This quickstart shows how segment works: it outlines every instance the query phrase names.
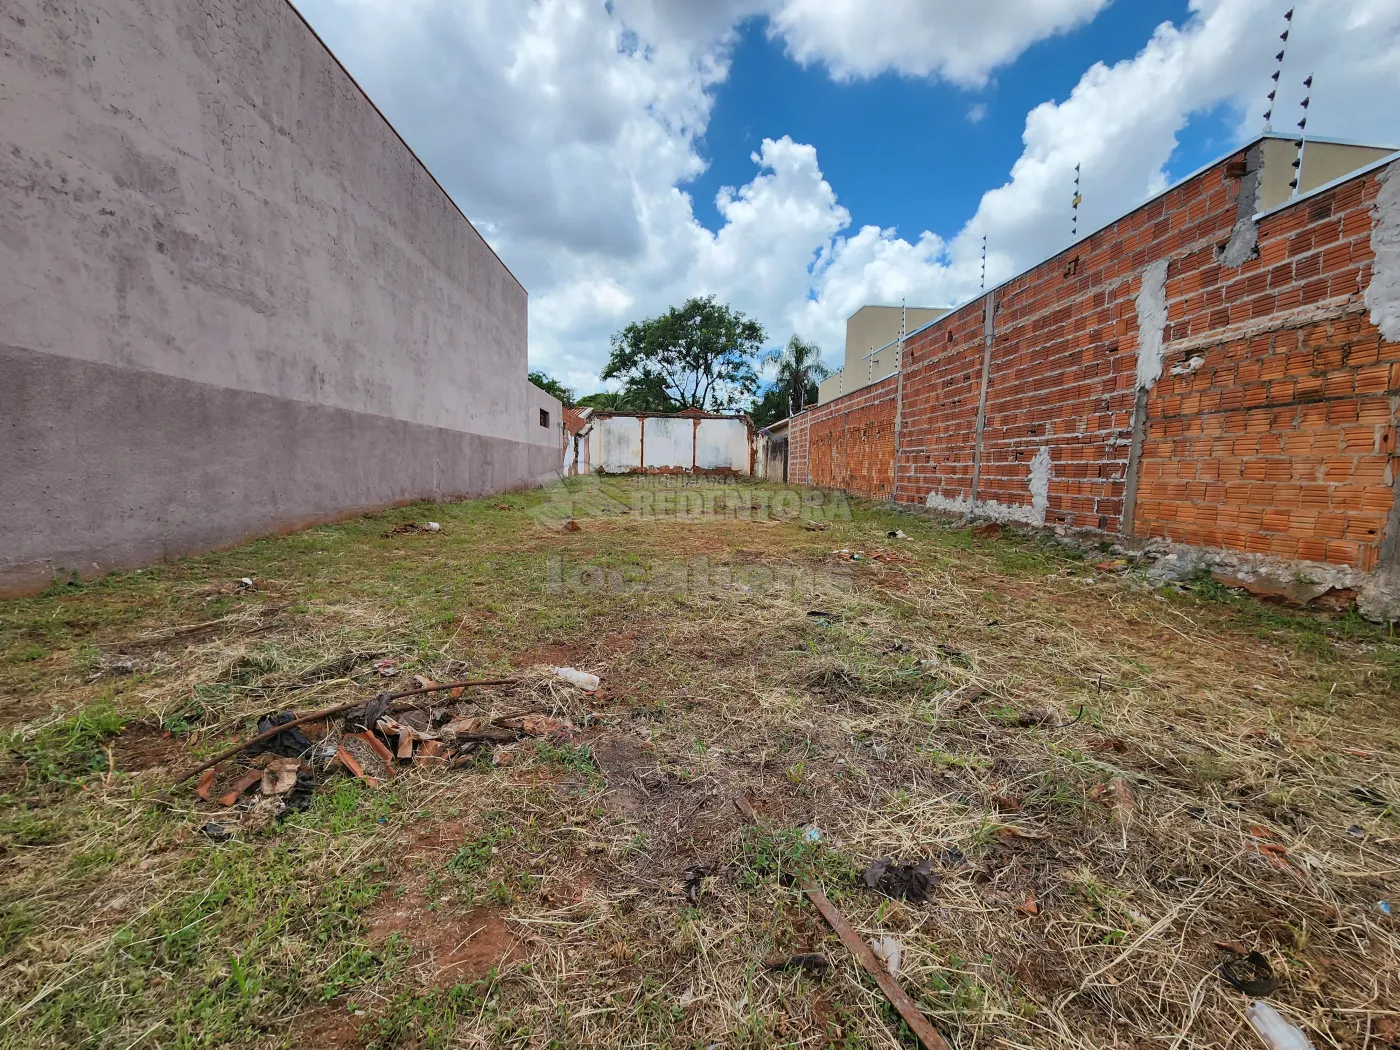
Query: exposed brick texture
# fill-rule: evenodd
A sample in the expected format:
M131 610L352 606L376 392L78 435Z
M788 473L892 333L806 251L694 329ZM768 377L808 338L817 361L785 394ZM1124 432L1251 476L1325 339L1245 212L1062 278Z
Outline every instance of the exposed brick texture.
M923 502L930 492L953 499L970 493L976 418L980 388L984 342L982 299L942 318L933 328L925 328L906 340L904 352L905 378L898 489L900 500Z
M1208 256L1172 261L1167 285L1170 325L1165 372L1149 398L1135 519L1137 532L1181 542L1373 569L1395 495L1396 407L1400 397L1400 344L1383 341L1360 304L1371 265L1370 206L1379 188L1373 173L1265 217L1259 225L1259 255L1237 269L1224 268Z
M1222 164L1175 188L998 289L978 497L1008 506L1030 504L1029 464L1041 447L1048 448L1053 466L1046 522L1111 530L1120 527L1134 397L1137 343L1135 300L1142 270L1155 259L1201 249L1212 252L1234 223L1239 181L1225 178ZM925 399L918 404L906 403L898 499L923 503L931 490L943 496L970 496L972 445L983 345L983 301L978 299L922 331L907 364L906 391L920 389ZM946 457L935 478L926 477L926 465Z
M1397 407L1400 403L1400 344L1384 342L1360 305L1370 269L1371 204L1379 189L1374 170L1264 217L1259 224L1257 256L1232 269L1219 260L1238 215L1239 180L1225 175L1241 151L997 289L977 499L1030 511L1030 463L1043 447L1053 463L1045 523L1120 531L1132 440L1139 335L1136 300L1147 265L1168 259L1162 376L1147 395L1132 531L1186 543L1373 568L1395 495ZM790 426L790 478L876 497L894 496L904 503L966 501L971 494L984 349L984 299L978 298L910 336L905 343L901 433L894 437L897 376L799 415Z
M896 398L899 379L896 375L800 415L794 423L801 421L801 441L790 428L789 476L792 480L829 488L838 488L876 498L890 497L893 491L894 441ZM792 447L799 444L803 446L799 461L792 456Z

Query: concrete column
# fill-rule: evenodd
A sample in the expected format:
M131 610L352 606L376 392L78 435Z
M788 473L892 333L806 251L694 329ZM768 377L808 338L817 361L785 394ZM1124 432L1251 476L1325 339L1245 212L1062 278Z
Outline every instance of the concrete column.
M975 425L973 463L968 514L975 513L980 479L983 433L985 421L994 338L994 321L996 306L994 291L988 293L984 301L984 345L978 405Z

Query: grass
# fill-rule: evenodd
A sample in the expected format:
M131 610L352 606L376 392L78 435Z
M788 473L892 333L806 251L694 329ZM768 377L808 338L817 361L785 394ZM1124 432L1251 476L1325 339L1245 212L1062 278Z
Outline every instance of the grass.
M912 1045L888 1005L806 901L797 882L815 877L864 935L903 943L902 983L955 1046L1242 1045L1246 998L1219 979L1217 940L1238 940L1266 955L1285 984L1271 999L1321 1046L1385 1046L1400 1019L1400 933L1377 903L1397 900L1400 650L1391 634L1352 615L1322 616L1261 605L1206 580L1155 592L1133 571L1110 576L1054 537L1004 530L999 537L854 501L781 500L753 486L681 486L682 492L800 508L791 520L666 517L663 486L624 482L396 510L86 583L63 578L41 597L0 605L0 1047L617 1047ZM510 674L519 685L462 698L486 715L534 707L568 723L567 732L483 751L463 769L411 768L373 790L347 777L325 777L309 809L266 827L165 786L173 772L254 731L259 715L345 703L410 679ZM877 856L934 857L940 881L926 906L867 891L857 874ZM766 960L821 951L834 965L823 978L765 970ZM590 698L548 672L562 664L597 672L605 688ZM441 533L385 535L395 523L431 517ZM210 819L238 828L223 844L199 832ZM750 825L732 804L742 795L760 814Z

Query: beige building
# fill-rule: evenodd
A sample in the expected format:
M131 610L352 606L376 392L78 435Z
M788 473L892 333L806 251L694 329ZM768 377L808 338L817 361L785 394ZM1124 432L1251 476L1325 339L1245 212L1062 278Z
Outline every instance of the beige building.
M818 404L822 404L887 377L898 369L898 346L902 325L906 334L922 327L949 311L946 307L930 308L868 305L862 307L847 319L843 366L819 385Z
M1319 138L1305 140L1298 193L1305 193L1334 180L1346 176L1360 168L1394 152L1394 147L1378 147ZM1295 193L1289 184L1294 172L1292 164L1298 155L1296 136L1270 132L1259 145L1263 152L1256 209L1265 212L1284 203Z

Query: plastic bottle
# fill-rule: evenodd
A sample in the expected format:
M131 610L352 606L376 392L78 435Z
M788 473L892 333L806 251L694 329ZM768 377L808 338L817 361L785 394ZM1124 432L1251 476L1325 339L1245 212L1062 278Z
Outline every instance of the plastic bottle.
M555 675L589 692L595 691L600 686L600 680L598 676L570 667L555 667Z
M1247 1010L1247 1016L1251 1024L1271 1050L1312 1050L1311 1044L1304 1033L1269 1005L1261 1001L1255 1001Z

